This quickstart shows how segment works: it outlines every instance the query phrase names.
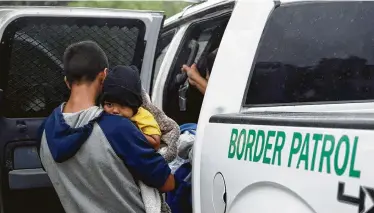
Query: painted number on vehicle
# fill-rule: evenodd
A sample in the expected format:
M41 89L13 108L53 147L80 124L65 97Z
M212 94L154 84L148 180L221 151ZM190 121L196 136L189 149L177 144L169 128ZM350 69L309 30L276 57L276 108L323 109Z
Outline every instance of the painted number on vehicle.
M338 190L337 197L338 201L346 204L353 205L358 207L358 213L374 213L374 189L370 187L362 186L360 186L359 191L359 195L357 196L353 196L345 194L345 183L343 182L339 182L338 185Z
M356 155L359 138L355 136L342 135L338 137L330 134L316 133L288 132L272 130L267 131L263 130L245 129L241 129L233 128L231 132L228 151L228 158L232 159L248 161L280 166L286 166L290 168L302 169L308 171L334 173L339 176L345 175L354 178L360 178L361 171L355 168ZM283 154L287 156L286 161L282 158ZM286 143L291 145L285 148Z

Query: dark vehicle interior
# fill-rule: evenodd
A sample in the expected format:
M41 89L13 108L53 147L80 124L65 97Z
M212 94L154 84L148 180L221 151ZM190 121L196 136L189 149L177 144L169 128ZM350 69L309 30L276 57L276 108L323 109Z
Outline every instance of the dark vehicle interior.
M181 68L184 63L190 66L195 62L201 76L205 78L207 75L207 71L210 73L213 63L208 60L208 56L216 53L221 41L224 32L230 16L230 14L226 13L225 14L194 23L189 28L183 41L180 45L180 50L175 58L167 79L163 97L163 109L165 113L179 124L190 123L197 123L199 116L204 96L198 89L188 84L188 82L186 74L181 72Z
M144 45L145 24L139 20L108 19L88 18L51 18L25 17L17 19L8 25L3 34L0 49L1 58L0 85L0 144L1 206L5 213L30 212L64 212L56 194L47 175L43 170L37 153L36 144L37 138L36 133L43 119L49 115L55 107L67 100L68 90L63 80L62 57L67 46L73 43L84 40L92 40L97 42L106 52L111 65L123 64L128 65L133 64L141 68Z

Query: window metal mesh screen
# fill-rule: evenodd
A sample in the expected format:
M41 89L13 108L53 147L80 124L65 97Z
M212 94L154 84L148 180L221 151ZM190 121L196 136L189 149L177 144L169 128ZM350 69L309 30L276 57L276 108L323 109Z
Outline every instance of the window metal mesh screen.
M128 65L132 64L136 55L136 49L141 32L138 26L134 25L128 26L110 26L80 25L74 24L70 25L64 24L27 24L22 27L15 30L9 38L10 54L9 68L7 78L7 84L5 92L5 105L3 108L3 114L7 117L46 117L56 107L68 98L68 91L63 80L63 69L62 60L63 54L67 46L73 43L84 40L91 40L96 42L103 48L107 55L109 60L110 66L119 65Z

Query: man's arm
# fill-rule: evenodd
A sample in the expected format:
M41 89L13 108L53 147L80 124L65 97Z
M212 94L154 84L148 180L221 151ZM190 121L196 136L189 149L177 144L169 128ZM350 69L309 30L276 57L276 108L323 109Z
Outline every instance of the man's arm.
M149 145L144 136L133 124L130 120L117 116L106 115L99 123L100 126L111 145L117 154L122 160L132 174L135 180L139 180L150 186L158 189L164 192L173 190L175 186L175 181L170 169L165 159L150 146Z
M205 78L201 76L197 68L196 64L194 64L190 67L186 65L183 65L182 70L182 71L186 72L189 80L190 84L194 86L204 95L207 87L208 82Z
M196 82L195 80L195 85L196 87L200 92L201 93L204 95L205 94L208 82L207 80L201 77L199 78L197 78Z

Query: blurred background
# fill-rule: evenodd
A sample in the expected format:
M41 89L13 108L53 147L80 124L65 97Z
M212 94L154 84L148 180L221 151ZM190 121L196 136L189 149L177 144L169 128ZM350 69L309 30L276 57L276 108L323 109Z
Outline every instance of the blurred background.
M197 2L196 0L192 0L188 1L0 1L0 6L60 6L83 7L89 7L112 8L123 9L146 10L151 10L164 11L166 16L169 17L179 12L188 5L193 4Z

